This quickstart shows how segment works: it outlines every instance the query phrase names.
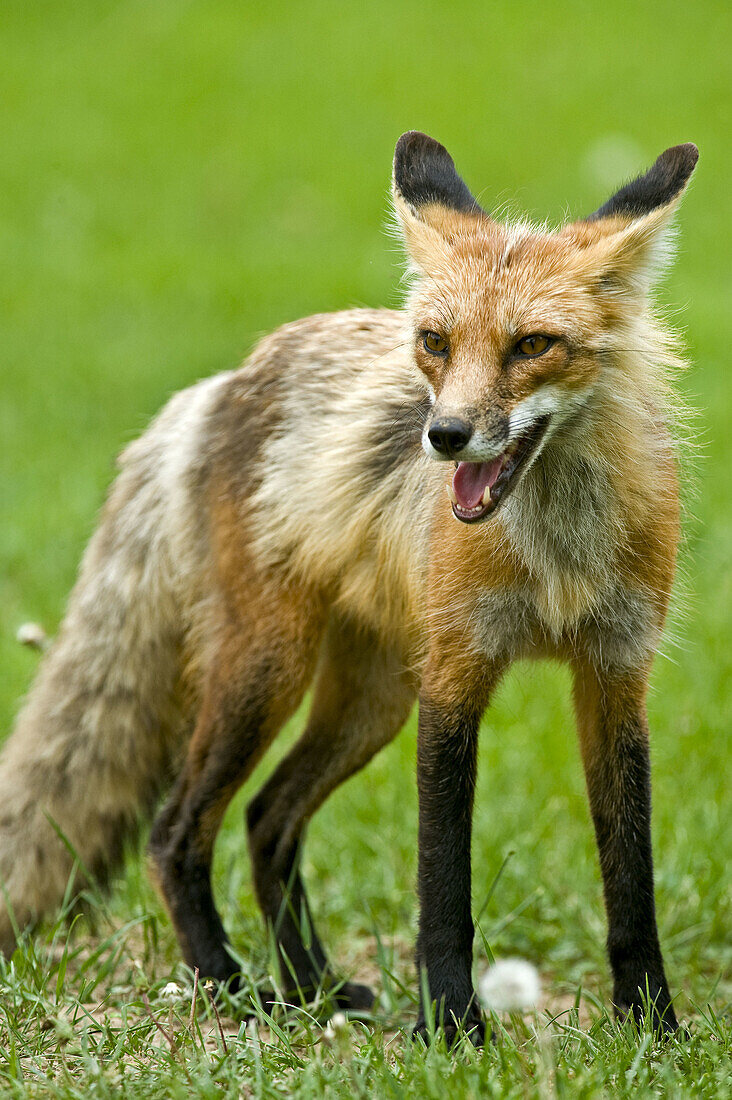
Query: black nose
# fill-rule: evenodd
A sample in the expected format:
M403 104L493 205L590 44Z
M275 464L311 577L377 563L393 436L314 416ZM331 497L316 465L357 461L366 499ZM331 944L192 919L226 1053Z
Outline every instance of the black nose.
M450 456L462 450L468 442L472 434L472 426L465 421L458 418L446 417L436 419L428 431L428 439L435 450Z

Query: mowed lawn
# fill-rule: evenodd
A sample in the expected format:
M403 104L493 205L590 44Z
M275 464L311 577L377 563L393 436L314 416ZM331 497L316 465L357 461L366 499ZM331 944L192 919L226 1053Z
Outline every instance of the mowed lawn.
M537 6L410 2L365 5L109 0L6 0L0 11L0 439L0 731L7 732L39 659L14 640L19 624L32 619L54 632L119 452L175 390L240 361L261 333L309 312L399 302L400 255L384 230L392 149L401 131L418 127L443 140L485 207L556 222L592 211L622 180L644 168L668 145L694 139L702 158L679 219L679 258L659 293L668 315L684 336L692 366L681 385L697 412L687 483L686 537L674 616L652 680L654 827L660 932L678 1012L691 1028L688 1042L661 1044L616 1027L606 1013L610 994L600 882L564 670L546 665L519 666L509 675L484 723L474 839L474 911L479 917L476 969L490 957L523 956L538 966L545 991L537 1014L493 1021L497 1040L483 1052L414 1048L405 1036L416 1015L416 979L411 959L416 919L415 716L393 746L336 794L309 827L305 869L322 934L345 974L374 982L381 995L375 1021L326 1030L304 1013L295 1023L239 1024L234 1003L219 1003L220 1029L206 991L194 992L169 923L136 852L107 900L92 897L90 914L27 938L4 968L0 998L0 1090L4 1096L113 1096L724 1096L730 1093L730 733L732 705L732 349L728 318L731 292L730 7L722 2L589 5L575 1ZM232 807L216 853L216 892L234 943L253 982L266 979L271 957L250 886L242 813L247 798L302 726L301 713Z

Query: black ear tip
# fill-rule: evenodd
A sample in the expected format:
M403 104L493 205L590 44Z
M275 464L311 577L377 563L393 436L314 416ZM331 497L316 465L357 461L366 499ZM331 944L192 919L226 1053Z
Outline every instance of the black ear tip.
M699 158L699 150L696 144L692 142L687 142L680 147L685 150L687 156L692 165L696 165Z
M416 209L425 204L437 203L454 210L467 213L481 213L480 208L467 187L457 173L452 158L444 146L424 133L417 131L409 131L401 135L396 145L394 161L394 179L395 189L407 203Z
M665 150L646 173L625 185L587 220L592 221L611 216L638 218L673 201L685 187L693 171L699 156L698 147L693 143L684 143Z
M396 145L394 159L395 165L402 165L411 160L420 160L430 157L445 157L452 161L444 146L423 132L413 130L405 132L401 135Z
M685 181L691 174L694 169L699 158L699 149L692 141L668 148L658 159L665 166L666 170Z

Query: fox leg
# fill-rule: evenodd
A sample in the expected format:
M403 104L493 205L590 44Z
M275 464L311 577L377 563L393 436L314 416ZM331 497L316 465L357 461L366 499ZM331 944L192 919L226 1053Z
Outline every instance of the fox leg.
M314 928L298 865L305 824L333 789L361 768L385 745L395 737L406 720L415 697L414 679L396 653L388 651L375 639L343 622L333 621L329 627L308 724L304 734L251 803L247 814L254 881L259 902L277 940L284 989L293 996L312 996L319 987L333 986L335 979ZM374 999L369 988L351 983L336 984L332 1000L342 1008L368 1008Z
M650 1000L655 1027L672 1033L679 1027L670 1000L656 925L651 840L651 802L648 730L645 709L646 679L642 674L604 675L588 664L575 666L574 699L591 811L598 845L608 923L608 952L614 980L613 1004L619 1017L631 1013L640 1023L644 1016L644 996Z
M458 641L451 658L448 647L429 662L420 693L418 745L419 833L418 883L420 906L417 964L427 985L429 1001L424 1003L414 1033L427 1039L430 1029L425 1018L436 1004L437 1024L443 1028L448 1046L455 1040L460 1024L470 1031L473 1042L478 1046L484 1039L484 1025L475 996L472 977L472 950L474 931L471 909L471 830L479 723L490 695L504 668L472 657Z
M227 938L213 900L210 873L215 838L229 802L263 754L276 733L298 705L313 673L322 631L321 608L305 594L287 589L281 592L264 591L240 612L228 607L215 657L211 662L198 719L181 775L153 827L150 845L160 890L167 904L187 962L207 976L226 983L236 970L226 947Z

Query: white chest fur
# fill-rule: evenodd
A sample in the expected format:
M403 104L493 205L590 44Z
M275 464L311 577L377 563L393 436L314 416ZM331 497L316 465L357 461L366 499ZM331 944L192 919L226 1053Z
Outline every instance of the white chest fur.
M473 644L491 658L533 656L583 650L599 667L634 667L657 647L658 633L652 596L641 587L620 580L618 566L625 538L622 519L603 468L577 451L558 448L533 466L504 506L501 519L506 537L526 565L527 579L506 589L486 588L480 595L470 617Z
M528 586L497 590L486 589L480 595L470 616L470 645L491 660L512 660L523 657L564 656L573 651L587 656L598 668L617 669L638 667L656 648L658 636L651 597L640 590L632 591L620 584L596 593L594 602L575 618L559 624L543 615L534 591Z

